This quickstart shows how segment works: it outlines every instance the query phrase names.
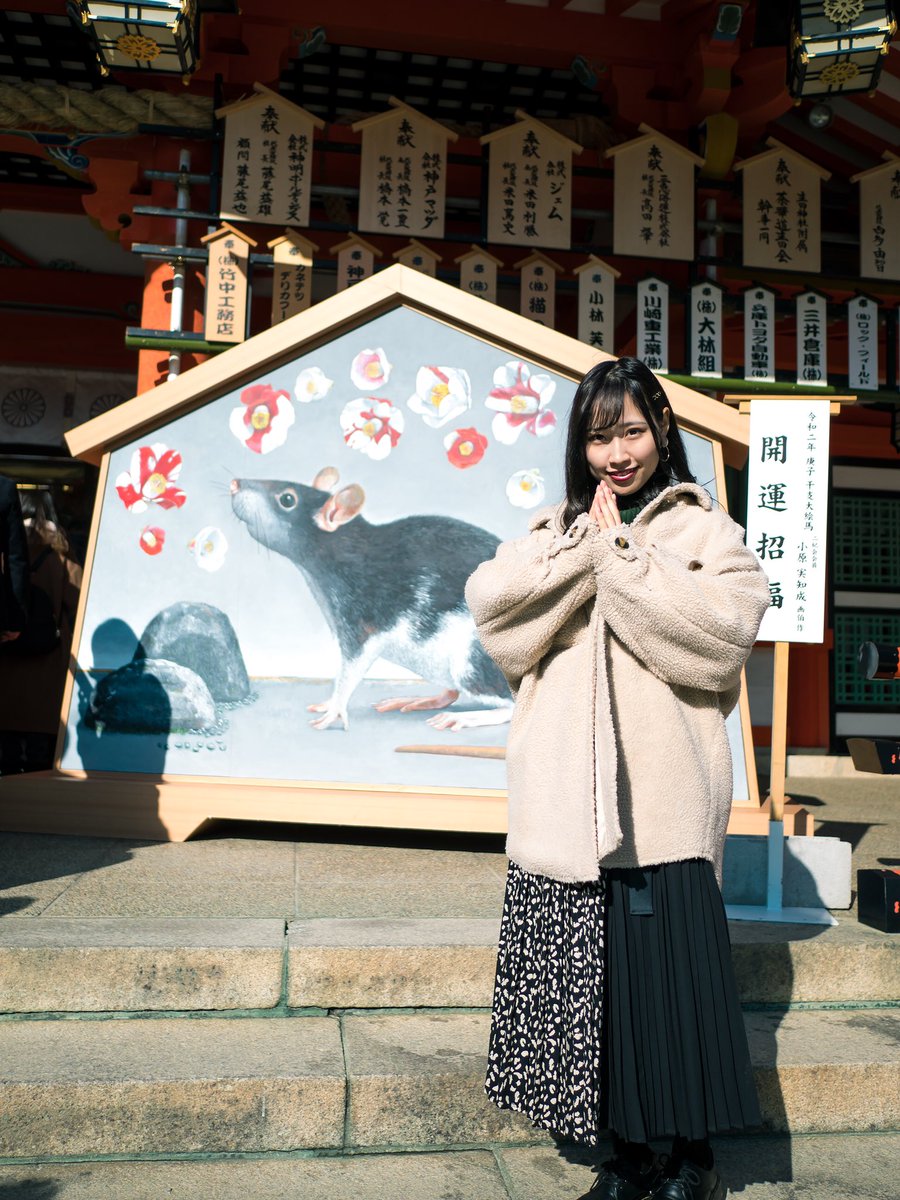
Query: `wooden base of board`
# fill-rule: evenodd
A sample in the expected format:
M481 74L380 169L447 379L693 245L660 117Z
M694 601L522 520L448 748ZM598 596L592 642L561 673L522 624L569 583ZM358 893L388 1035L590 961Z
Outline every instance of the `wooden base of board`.
M184 841L210 819L233 819L293 823L497 833L506 832L507 806L505 794L426 794L398 791L320 789L284 784L237 783L218 780L187 781L139 780L124 775L81 775L52 771L0 778L0 829L9 832L46 833L135 838L141 840ZM728 833L766 834L769 818L768 807L733 806ZM813 820L800 805L785 805L785 834L813 834Z
M239 783L217 780L190 781L144 780L112 775L83 776L58 772L40 772L0 779L0 830L136 838L143 840L184 841L210 819L233 819L291 823L427 829L479 832L504 832L506 820L506 800L503 794L423 794L410 791L389 791L302 787L288 783Z

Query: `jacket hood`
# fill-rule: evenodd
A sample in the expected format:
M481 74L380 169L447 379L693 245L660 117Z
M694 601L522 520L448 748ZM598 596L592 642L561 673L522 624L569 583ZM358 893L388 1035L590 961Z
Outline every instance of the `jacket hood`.
M681 501L697 504L705 510L710 510L714 502L708 491L699 485L691 483L678 483L667 488L647 504L636 517L633 523L642 522L658 510ZM528 527L530 531L551 527L558 532L563 532L562 519L567 504L564 500L559 505L546 507L538 511L531 519Z

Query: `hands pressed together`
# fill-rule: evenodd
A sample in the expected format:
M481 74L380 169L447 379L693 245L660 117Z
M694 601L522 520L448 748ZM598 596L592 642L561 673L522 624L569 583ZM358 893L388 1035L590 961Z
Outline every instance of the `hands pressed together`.
M588 516L602 529L613 529L622 523L616 496L606 482L600 482L597 487Z

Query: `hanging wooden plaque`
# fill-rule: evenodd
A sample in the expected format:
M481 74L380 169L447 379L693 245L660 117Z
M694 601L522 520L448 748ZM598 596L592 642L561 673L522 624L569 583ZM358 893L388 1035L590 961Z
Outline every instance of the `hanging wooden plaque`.
M744 292L744 378L764 381L775 381L775 292L763 287L755 286Z
M204 315L204 336L207 341L237 343L244 341L247 335L248 270L250 248L256 246L256 241L224 222L221 228L200 239L208 251Z
M447 155L447 143L458 141L458 135L394 97L388 97L392 109L352 124L353 131L362 133L358 229L367 231L443 238L444 232Z
M827 361L826 298L821 293L810 291L798 295L796 299L796 336L797 382L812 386L827 386Z
M711 281L701 281L690 290L690 359L692 375L721 378L723 373L722 340L723 300L723 288Z
M260 84L254 84L256 95L217 110L215 115L225 120L220 211L223 220L285 225L308 226L314 130L325 127L322 120Z
M516 269L520 271L520 311L522 315L551 329L555 325L556 272L561 272L563 268L543 254L537 252L514 264Z
M858 182L860 189L859 201L860 275L865 278L900 280L900 158L885 150L884 157L889 161L851 177L851 182Z
M454 260L460 269L460 289L494 304L497 300L497 277L498 269L505 264L501 260L481 247L473 245L469 251Z
M592 254L586 262L575 268L574 272L578 277L578 336L579 340L611 353L615 353L615 282L621 273Z
M337 281L336 290L340 291L372 275L374 268L374 259L381 256L381 251L355 234L351 234L346 240L332 247L332 253L337 253Z
M693 261L695 255L694 182L696 168L703 164L703 159L645 125L640 125L642 136L629 142L609 148L604 154L614 158L614 254Z
M401 264L431 277L436 277L437 264L442 260L440 256L415 239L411 239L408 245L393 253L392 257Z
M269 242L268 247L272 252L274 261L271 324L275 325L309 307L312 301L312 279L313 257L319 247L293 230L285 230L284 235Z
M830 178L830 173L769 137L770 150L735 165L735 170L743 172L743 262L745 266L790 271L819 271L821 260L821 182Z
M479 141L488 147L488 216L487 241L497 244L527 245L565 249L569 249L571 233L572 156L582 152L582 146L520 110L516 110L517 123L484 136Z
M848 383L850 390L876 391L879 387L878 303L870 297L858 296L847 303L848 335Z
M637 283L637 356L654 372L660 374L668 373L668 357L669 291L668 284L657 278L648 278Z

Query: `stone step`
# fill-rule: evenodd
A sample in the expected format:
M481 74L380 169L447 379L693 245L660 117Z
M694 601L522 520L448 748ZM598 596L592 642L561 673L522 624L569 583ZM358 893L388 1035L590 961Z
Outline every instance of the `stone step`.
M285 1151L546 1142L520 1115L498 1111L482 1094L489 1014L466 1012L287 1017L6 1020L0 1024L0 1158ZM746 1014L752 1053L767 1128L791 1133L893 1130L900 1107L900 1012L875 1009Z
M585 1155L551 1146L531 1147L307 1157L252 1158L223 1161L138 1161L14 1164L0 1167L0 1196L67 1200L158 1200L162 1197L200 1197L204 1200L245 1200L249 1197L297 1197L303 1200L392 1200L401 1195L406 1200L556 1200L583 1194L595 1177ZM715 1139L717 1165L733 1194L747 1200L897 1200L896 1164L900 1156L900 1134L809 1135L792 1138L763 1135ZM591 1156L598 1162L609 1156L609 1146L604 1146Z
M490 1007L498 923L489 919L322 919L292 922L285 937L283 921L275 919L101 918L4 917L0 922L0 1013L265 1010L284 1002L294 1008ZM896 941L842 914L836 927L763 925L747 922L731 923L735 967L743 1003L876 1003L900 998L900 947Z
M281 999L285 921L276 919L150 918L82 918L8 917L0 921L0 1012L77 1012L222 1010L274 1008Z

